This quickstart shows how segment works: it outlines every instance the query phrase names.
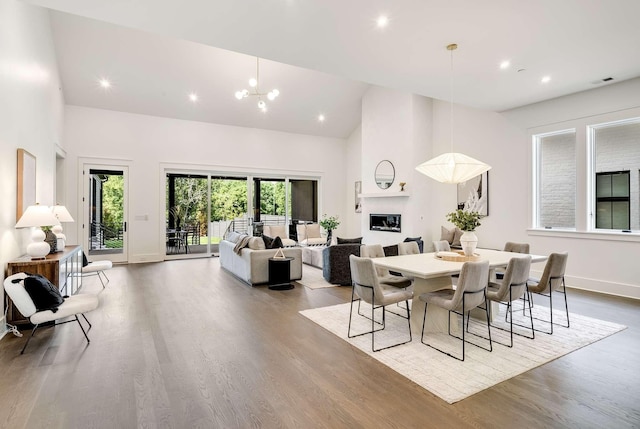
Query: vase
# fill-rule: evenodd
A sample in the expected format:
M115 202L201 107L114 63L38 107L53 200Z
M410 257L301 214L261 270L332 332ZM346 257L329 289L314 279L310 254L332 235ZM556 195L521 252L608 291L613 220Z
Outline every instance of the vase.
M327 230L327 240L326 245L329 246L331 245L332 237L332 230Z
M461 246L465 256L472 256L474 253L477 246L478 239L474 231L464 231L460 238Z

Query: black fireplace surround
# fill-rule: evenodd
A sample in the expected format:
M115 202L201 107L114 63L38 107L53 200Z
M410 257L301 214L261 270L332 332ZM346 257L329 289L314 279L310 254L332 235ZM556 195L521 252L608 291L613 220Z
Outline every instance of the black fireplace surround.
M370 214L370 230L375 231L401 232L401 214Z

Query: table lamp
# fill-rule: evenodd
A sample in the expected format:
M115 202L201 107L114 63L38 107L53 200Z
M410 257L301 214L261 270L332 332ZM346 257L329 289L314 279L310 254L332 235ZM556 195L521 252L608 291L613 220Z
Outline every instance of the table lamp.
M74 220L68 211L65 206L57 204L57 205L51 207L51 211L56 217L60 223L67 222L74 222ZM66 244L66 237L63 233L63 228L61 224L52 227L52 232L56 235L57 239L57 247L58 251L63 251Z
M38 204L28 207L15 225L16 228L20 228L35 227L31 237L32 241L27 247L27 253L32 259L44 259L51 249L50 245L44 241L46 236L41 227L59 225L59 222L48 206L42 206Z

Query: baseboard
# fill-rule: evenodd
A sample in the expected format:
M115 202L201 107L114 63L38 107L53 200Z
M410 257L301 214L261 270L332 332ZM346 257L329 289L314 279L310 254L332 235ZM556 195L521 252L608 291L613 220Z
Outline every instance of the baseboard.
M635 285L620 283L606 281L575 276L565 276L565 282L567 287L577 289L617 296L635 299L640 299L640 287ZM542 271L531 271L532 276L538 278L542 275Z

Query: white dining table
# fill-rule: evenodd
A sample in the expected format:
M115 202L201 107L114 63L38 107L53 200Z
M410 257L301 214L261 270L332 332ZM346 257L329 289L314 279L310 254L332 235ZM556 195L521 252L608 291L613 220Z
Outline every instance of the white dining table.
M436 256L436 252L418 254L384 257L372 259L375 265L400 273L404 276L413 278L414 296L411 307L411 327L414 334L421 335L424 311L424 303L417 298L423 293L453 288L451 276L460 272L464 263L444 260ZM488 260L490 268L490 278L495 278L495 269L506 267L511 258L531 256L533 263L546 261L547 256L539 255L531 255L488 249L476 249L475 254L478 255L478 260ZM449 312L436 306L430 306L424 331L431 332L447 332L448 326ZM497 304L490 306L490 319L497 313ZM452 318L451 322L452 330L457 332L457 318Z

